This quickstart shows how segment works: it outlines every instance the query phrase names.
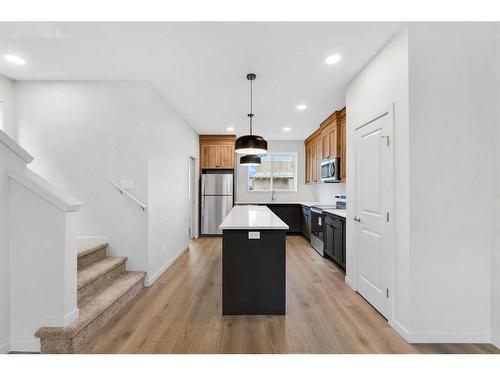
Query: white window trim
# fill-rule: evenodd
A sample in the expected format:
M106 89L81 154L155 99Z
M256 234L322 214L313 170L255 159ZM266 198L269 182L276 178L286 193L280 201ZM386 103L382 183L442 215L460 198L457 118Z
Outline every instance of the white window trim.
M295 166L294 167L294 189L274 189L274 191L279 192L287 193L288 192L292 193L293 192L297 192L298 186L298 169L297 171L298 163L298 152L285 152L269 152L265 155L290 155L290 154L294 155ZM247 192L252 193L268 193L273 191L273 172L271 169L271 181L269 190L250 190L248 182L249 176L249 170L247 167L247 173L246 184ZM272 167L272 162L271 165Z

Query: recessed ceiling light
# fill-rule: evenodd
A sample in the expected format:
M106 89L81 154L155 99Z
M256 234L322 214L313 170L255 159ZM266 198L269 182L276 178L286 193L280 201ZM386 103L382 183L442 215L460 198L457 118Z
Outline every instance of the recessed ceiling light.
M289 127L285 127L284 126L283 131L287 132L291 130L291 128Z
M325 60L326 64L333 64L337 63L341 60L341 56L337 54L335 54L328 56Z
M300 104L296 106L297 110L305 110L307 107L308 106L304 104Z
M231 132L235 130L235 128L233 127L227 127L226 131L227 130L229 132Z
M26 60L18 56L9 54L5 54L7 55L4 55L4 59L8 61L9 62L20 65L22 65L26 64Z

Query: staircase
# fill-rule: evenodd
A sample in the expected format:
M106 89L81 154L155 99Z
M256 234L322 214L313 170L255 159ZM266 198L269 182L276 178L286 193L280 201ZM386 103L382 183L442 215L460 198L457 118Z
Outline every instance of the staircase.
M103 243L91 248L79 250L78 257L78 296L79 318L65 327L42 327L34 335L40 339L41 345L41 353L76 353L80 351L88 340L126 304L138 294L144 286L145 272L126 272L126 257L113 257L107 256L108 243Z

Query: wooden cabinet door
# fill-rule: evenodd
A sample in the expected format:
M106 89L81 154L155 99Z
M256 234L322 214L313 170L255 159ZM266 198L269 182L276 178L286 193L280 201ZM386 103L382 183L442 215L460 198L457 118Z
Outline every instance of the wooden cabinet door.
M315 163L314 167L315 177L314 182L316 183L320 182L320 167L322 159L322 143L320 138L316 143L316 152Z
M338 156L338 133L337 126L336 126L331 129L331 130L328 135L329 137L329 145L330 147L329 152L329 156L327 157L334 157Z
M204 168L217 168L218 156L217 158L218 154L217 145L202 145L201 148L202 152L201 159L201 167Z
M331 150L330 149L331 145L330 144L330 131L326 132L325 133L325 134L321 136L322 148L322 160L326 159L330 157Z
M311 151L310 153L311 148L309 143L308 143L306 144L305 145L305 183L308 184L309 184L311 180L310 175L311 168L310 167Z
M216 159L218 159L216 164L216 168L229 169L233 169L234 167L234 146L232 145L221 145L217 146L217 155Z
M340 153L341 169L340 173L342 182L343 181L345 181L346 177L346 126L345 117L343 117L344 121L340 124L340 130L339 128L340 134L339 138L340 140Z

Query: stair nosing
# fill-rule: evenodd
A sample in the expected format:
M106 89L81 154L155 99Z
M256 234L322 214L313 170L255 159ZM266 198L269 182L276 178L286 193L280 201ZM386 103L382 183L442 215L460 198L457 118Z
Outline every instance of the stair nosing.
M91 267L94 266L99 263L111 258L114 259L120 259L120 261L115 264L110 268L108 268L101 273L99 273L92 278L88 280L83 284L82 285L78 285L78 275L77 278L77 290L79 290L88 285L99 278L118 267L127 262L128 258L126 257L105 257L95 262L90 264L82 269L78 270L78 273Z
M114 280L118 280L124 274L128 275L133 274L137 275L138 279L128 288L124 290L118 295L114 298L112 302L107 305L104 309L98 310L97 314L92 315L92 319L86 319L83 326L77 330L71 326L76 320L65 327L43 327L35 332L35 337L43 338L47 335L52 334L58 334L65 337L70 338L75 337L78 333L82 331L90 324L106 311L114 304L124 295L132 288L138 283L144 280L146 276L146 272L140 271L127 271ZM104 289L99 292L96 296L99 296L105 293L112 285L111 283ZM91 299L86 302L80 309L84 308L86 304L88 304L95 299Z
M103 248L105 248L109 246L109 244L110 243L106 242L84 249L86 250L80 251L78 251L78 258L82 258L83 257L99 250Z

